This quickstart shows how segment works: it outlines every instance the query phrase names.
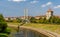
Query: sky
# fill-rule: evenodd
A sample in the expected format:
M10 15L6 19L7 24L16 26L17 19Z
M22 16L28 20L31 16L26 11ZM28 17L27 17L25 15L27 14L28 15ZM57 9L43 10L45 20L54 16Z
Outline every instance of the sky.
M28 10L28 15L31 16L36 16L45 15L48 9L50 8L54 11L54 15L60 16L60 0L0 0L0 13L4 15L4 17L10 17L8 16L12 17L19 16L23 16L24 14L24 9L27 8Z

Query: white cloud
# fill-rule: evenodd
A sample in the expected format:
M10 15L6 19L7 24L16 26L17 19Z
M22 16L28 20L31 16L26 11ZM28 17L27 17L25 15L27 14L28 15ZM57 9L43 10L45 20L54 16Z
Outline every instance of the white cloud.
M46 7L46 5L44 4L40 7Z
M49 2L47 3L42 5L41 7L45 7L51 5L52 3L53 2Z
M53 2L49 2L45 5L51 5L52 3Z
M29 2L32 4L38 3L38 1L34 0L34 1Z
M60 5L58 5L53 8L60 8Z
M27 0L8 0L8 1L19 2L25 1Z

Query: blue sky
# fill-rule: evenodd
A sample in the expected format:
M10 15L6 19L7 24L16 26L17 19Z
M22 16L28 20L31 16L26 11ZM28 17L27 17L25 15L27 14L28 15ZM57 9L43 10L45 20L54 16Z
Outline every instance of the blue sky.
M12 16L10 17L15 16L23 16L24 14L24 9L27 8L28 9L28 13L30 16L34 16L45 15L46 11L50 8L54 11L54 15L59 15L60 17L60 0L0 0L0 13L4 15L5 17Z

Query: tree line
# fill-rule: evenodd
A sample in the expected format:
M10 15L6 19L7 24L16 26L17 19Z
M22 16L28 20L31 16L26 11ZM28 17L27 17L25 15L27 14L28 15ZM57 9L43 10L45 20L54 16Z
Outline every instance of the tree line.
M47 17L42 18L42 17L38 19L34 18L36 17L32 17L28 20L32 23L37 23L48 24L60 24L60 18L55 16L53 16L48 19L45 18ZM16 18L16 20L11 20L9 17L7 22L16 22L21 23L23 20L24 19Z
M42 17L38 19L35 19L33 16L30 20L30 22L33 23L37 23L48 24L60 24L60 18L55 16L53 16L48 19L45 18L47 17L42 18Z

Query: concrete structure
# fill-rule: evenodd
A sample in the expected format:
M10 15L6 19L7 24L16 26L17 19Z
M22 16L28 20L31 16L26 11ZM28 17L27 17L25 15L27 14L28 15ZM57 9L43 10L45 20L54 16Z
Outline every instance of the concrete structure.
M26 7L24 10L24 18L23 22L28 23L30 22L28 18L28 9Z
M25 20L28 19L28 9L26 7L24 10L24 18Z
M53 17L53 11L50 9L49 9L46 14L46 19L49 19L52 15Z

